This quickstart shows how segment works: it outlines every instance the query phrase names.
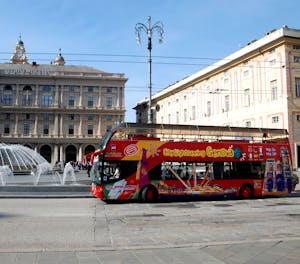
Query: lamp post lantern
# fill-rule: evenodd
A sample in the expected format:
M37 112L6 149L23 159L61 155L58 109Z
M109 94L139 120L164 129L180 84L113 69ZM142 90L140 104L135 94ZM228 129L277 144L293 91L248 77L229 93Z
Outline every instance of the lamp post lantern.
M140 39L140 35L143 31L147 34L148 40L148 48L147 46L148 51L148 55L149 75L149 98L148 119L148 123L152 123L152 112L151 108L152 104L152 59L151 55L152 45L152 34L156 31L158 34L159 39L159 43L162 43L163 39L163 32L164 34L163 26L162 22L158 21L153 25L151 25L151 16L149 16L148 19L148 25L143 24L141 23L137 23L135 27L136 39L137 43L140 44L141 38Z

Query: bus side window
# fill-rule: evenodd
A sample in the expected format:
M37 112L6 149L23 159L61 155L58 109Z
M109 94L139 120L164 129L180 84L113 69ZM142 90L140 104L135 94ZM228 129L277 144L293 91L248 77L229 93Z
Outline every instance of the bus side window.
M160 164L156 166L149 171L148 176L149 180L161 180L162 178L162 173L161 164Z
M215 179L223 179L224 169L224 163L222 162L214 162L213 166L214 176Z

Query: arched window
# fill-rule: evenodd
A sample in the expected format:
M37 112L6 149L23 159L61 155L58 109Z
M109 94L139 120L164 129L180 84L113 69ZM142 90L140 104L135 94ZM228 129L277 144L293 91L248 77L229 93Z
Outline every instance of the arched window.
M25 86L24 85L23 91L32 91L32 90L31 86L27 86L29 85Z
M4 88L4 91L12 91L12 87L10 85L6 85Z
M22 106L31 106L33 105L33 101L32 90L31 86L27 85L26 86L25 85L23 89L22 100Z
M4 88L3 97L2 99L3 105L9 106L13 105L13 100L12 87L10 85L6 85Z

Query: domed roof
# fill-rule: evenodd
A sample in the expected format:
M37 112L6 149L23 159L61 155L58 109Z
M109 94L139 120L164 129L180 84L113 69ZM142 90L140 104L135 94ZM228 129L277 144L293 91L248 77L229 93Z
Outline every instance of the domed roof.
M61 66L65 64L65 61L61 53L61 49L59 49L59 52L57 56L54 61L54 65L61 65Z
M21 40L21 36L19 36L19 38L16 44L16 46L12 55L10 59L10 62L14 64L27 64L27 58L23 41Z

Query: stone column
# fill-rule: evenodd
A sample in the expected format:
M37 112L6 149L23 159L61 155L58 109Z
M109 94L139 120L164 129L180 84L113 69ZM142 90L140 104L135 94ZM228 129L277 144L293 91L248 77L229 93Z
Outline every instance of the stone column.
M102 95L101 89L103 88L99 87L98 100L98 107L101 108L102 107L101 100L102 102L101 97L101 93Z
M58 145L55 144L54 146L53 157L52 161L54 161L51 163L55 164L58 160L59 162L58 157Z
M58 118L58 113L55 113L54 116L54 126L52 135L54 136L58 136L59 132L58 134L58 121L59 123Z
M80 109L83 105L82 104L83 97L82 99L84 93L83 92L83 87L81 86L79 87L80 91L79 104Z
M82 162L82 145L79 145L77 157L77 161L80 162Z
M59 93L59 85L55 85L55 89L54 102L54 107L58 107L58 103Z
M15 123L14 132L15 136L18 136L18 126L19 120L18 122L19 116L19 114L15 114Z
M15 106L18 106L19 104L19 102L20 90L19 91L20 88L18 83L16 86L16 97L14 103Z
M38 132L38 113L36 113L35 116L34 133L34 136L37 136Z
M63 145L60 145L60 160L61 162L65 162L65 158L63 150Z
M38 106L39 104L39 93L38 89L39 91L39 87L37 84L35 87L35 101L34 106Z

